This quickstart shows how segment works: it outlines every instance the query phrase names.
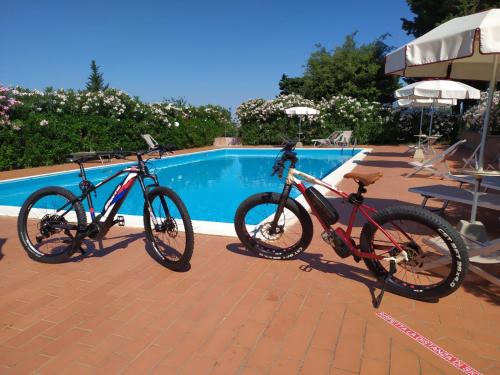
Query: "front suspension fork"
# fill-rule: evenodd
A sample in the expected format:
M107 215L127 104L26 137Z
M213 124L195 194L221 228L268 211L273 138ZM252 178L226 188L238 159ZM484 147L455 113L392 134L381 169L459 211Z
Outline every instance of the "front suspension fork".
M285 183L278 205L278 207L275 213L273 220L272 219L270 230L272 234L276 234L276 230L278 226L278 222L284 210L286 202L288 199L291 191L292 185L288 183Z

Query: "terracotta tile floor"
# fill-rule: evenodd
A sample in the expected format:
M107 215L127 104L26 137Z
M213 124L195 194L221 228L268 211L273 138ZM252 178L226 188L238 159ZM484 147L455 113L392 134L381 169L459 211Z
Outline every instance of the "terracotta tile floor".
M485 374L500 374L499 289L471 274L458 292L434 304L418 302L387 293L379 311L371 306L371 292L377 285L362 263L339 259L320 238L318 224L313 242L305 254L292 261L269 261L256 258L247 253L234 238L198 235L190 271L183 273L175 273L156 264L145 252L143 233L124 228L114 228L104 243L105 250L97 250L90 256L60 265L39 264L28 259L18 242L15 218L0 217L0 374L52 373L203 374L322 374L451 374L459 371L377 317L376 313L383 310ZM404 202L420 203L420 197L407 192L408 187L429 184L429 179L418 177L406 179L408 157L401 154L404 147L375 147L374 152L359 164L357 171L383 171L385 177L369 189L368 196L372 204L378 207ZM498 233L497 214L481 209L480 216L491 233ZM0 178L44 172L39 169L0 173ZM452 221L467 208L454 206L447 217ZM340 187L349 191L355 184L345 180Z

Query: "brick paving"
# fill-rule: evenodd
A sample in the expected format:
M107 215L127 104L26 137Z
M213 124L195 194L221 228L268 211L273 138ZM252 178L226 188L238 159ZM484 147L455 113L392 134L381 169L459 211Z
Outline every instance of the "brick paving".
M452 295L436 303L418 302L387 293L379 310L372 308L371 295L378 285L362 263L340 259L321 239L319 225L315 224L314 240L305 253L292 261L270 261L250 256L235 238L197 235L194 254L189 272L176 273L160 266L149 257L144 249L144 237L141 231L118 227L111 230L102 250L96 249L90 256L74 258L71 262L55 265L40 264L29 259L18 242L15 218L0 217L0 312L0 374L88 374L94 373L157 374L393 374L453 374L459 371L377 317L378 310L386 312L485 374L500 374L499 289L472 274L468 275L465 285ZM408 157L402 155L403 147L376 147L371 155L359 163L356 171L382 171L385 177L368 190L369 201L377 207L403 202L419 203L421 197L407 192L408 187L429 184L429 179L421 177L406 179ZM484 221L492 234L498 234L498 214L481 209L479 219ZM0 173L1 179L23 174L44 173L44 169ZM453 222L467 208L453 206L447 217ZM352 190L354 183L344 180L341 184L342 190ZM499 273L496 266L489 271ZM348 208L340 205L342 213Z

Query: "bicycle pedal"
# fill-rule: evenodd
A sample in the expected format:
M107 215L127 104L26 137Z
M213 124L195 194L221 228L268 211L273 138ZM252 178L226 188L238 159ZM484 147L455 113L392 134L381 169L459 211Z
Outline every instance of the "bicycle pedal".
M118 226L123 226L125 225L125 221L123 216L119 215L118 215L114 221L115 224L118 224Z

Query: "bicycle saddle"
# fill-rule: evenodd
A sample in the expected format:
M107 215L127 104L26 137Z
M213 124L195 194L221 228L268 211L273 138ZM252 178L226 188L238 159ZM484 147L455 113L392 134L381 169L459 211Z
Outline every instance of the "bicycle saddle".
M357 183L361 183L362 185L366 186L370 185L374 183L383 176L383 174L379 172L366 174L352 172L344 175L344 178L350 178L354 179Z

